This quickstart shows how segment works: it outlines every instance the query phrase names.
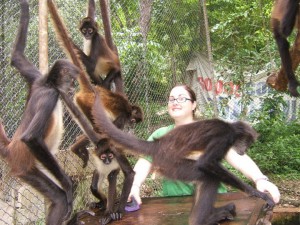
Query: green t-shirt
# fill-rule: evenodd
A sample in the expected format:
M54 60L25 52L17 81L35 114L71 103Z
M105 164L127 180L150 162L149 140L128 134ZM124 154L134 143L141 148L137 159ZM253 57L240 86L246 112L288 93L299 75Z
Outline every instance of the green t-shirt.
M178 180L170 180L166 178L163 178L162 183L162 191L161 196L178 196L191 195L193 194L195 189L195 185L191 183L188 183L182 182ZM160 128L153 132L149 138L148 137L148 141L153 141L153 140L161 137L173 129L176 126L173 124L168 126ZM225 186L221 183L221 184L218 190L218 193L226 193L227 191ZM150 157L144 157L150 162L152 162L152 158Z

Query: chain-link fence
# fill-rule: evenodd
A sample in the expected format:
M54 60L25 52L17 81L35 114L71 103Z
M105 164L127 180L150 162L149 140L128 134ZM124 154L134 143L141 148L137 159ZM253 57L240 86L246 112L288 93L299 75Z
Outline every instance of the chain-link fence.
M146 138L156 129L171 122L168 118L166 110L166 98L169 91L174 84L179 83L191 84L199 92L200 88L195 71L195 63L189 66L190 60L194 58L197 62L205 60L201 68L202 73L206 75L209 69L207 46L202 5L201 1L188 5L182 8L179 15L173 7L174 1L124 1L112 0L110 4L110 9L113 39L118 50L122 66L122 71L125 82L126 92L131 102L139 105L143 108L145 121L134 128L135 134L141 138ZM2 0L0 5L1 43L0 110L0 115L8 137L12 137L19 123L24 109L27 92L27 87L24 81L15 69L10 66L10 55L19 23L20 9L18 0L8 1ZM15 178L10 176L7 164L0 160L0 224L43 224L45 216L45 201L43 197L28 185ZM91 161L85 169L82 168L82 162L68 149L81 131L69 115L65 113L64 121L65 133L57 157L62 167L72 178L76 185L74 210L86 208L89 202L95 200L90 192L91 177L94 166ZM78 30L79 20L85 16L87 1L61 1L57 0L56 3L74 42L82 47L82 38ZM38 1L30 0L30 24L25 54L37 67L39 66L38 57L39 52L38 45ZM50 21L49 23L49 66L57 59L66 57L58 46ZM159 181L149 181L143 190L143 196L153 196L159 188ZM97 19L101 27L99 4L97 4ZM189 38L179 37L183 34Z
M172 122L168 116L166 108L166 99L171 88L177 83L186 83L193 87L197 94L198 114L206 116L216 115L216 110L220 110L218 115L228 119L236 119L242 113L254 111L259 104L259 100L255 99L248 105L241 106L241 97L239 87L230 81L231 70L222 76L230 78L218 80L213 77L210 49L208 30L206 18L202 0L187 1L167 0L163 1L157 0L110 0L110 10L113 40L117 47L121 62L126 91L130 102L141 106L144 112L144 122L138 124L132 132L139 137L145 139L156 129ZM12 137L19 123L24 109L27 92L26 84L17 71L10 66L10 55L19 23L19 1L15 0L11 1L1 0L0 13L1 36L0 99L0 115L8 136ZM9 175L9 169L6 163L0 159L0 224L43 224L45 216L45 199L28 185ZM90 191L91 178L94 166L91 161L86 168L82 169L82 163L69 149L76 138L82 132L66 111L64 119L65 131L57 157L61 166L73 180L75 184L74 210L86 208L90 202L95 200ZM71 36L75 43L81 46L83 41L78 29L80 19L86 16L87 1L71 0L56 0L59 11L65 22ZM30 24L25 55L38 67L38 57L39 53L38 44L38 1L30 0ZM264 82L267 74L263 72L250 77L254 83L247 96L263 96L269 91ZM49 20L49 65L52 65L54 61L65 56L58 45L51 24ZM142 196L154 196L160 191L160 181L148 179L142 190ZM296 115L299 107L295 99L287 98L288 104L286 111L291 119ZM97 20L102 33L99 1L96 0L97 6ZM136 156L129 159L133 164L136 160ZM118 186L122 185L122 175L120 178ZM234 39L227 41L233 43Z

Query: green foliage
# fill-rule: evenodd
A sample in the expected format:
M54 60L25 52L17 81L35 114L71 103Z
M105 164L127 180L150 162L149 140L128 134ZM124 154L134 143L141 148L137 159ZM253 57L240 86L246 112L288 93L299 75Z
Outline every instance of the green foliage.
M250 148L249 154L265 173L272 174L281 174L285 175L298 173L300 166L300 125L297 120L291 121L287 121L284 111L285 102L282 96L276 93L270 95L264 99L261 110L255 115L254 121L257 122L255 126L256 130L259 132L260 136L257 142Z
M243 80L243 72L248 71L254 72L261 69L265 65L275 59L274 52L277 53L277 49L271 32L269 23L271 10L273 1L265 1L257 0L253 1L239 0L235 1L221 0L215 0L213 1L207 1L207 9L211 30L211 38L214 60L228 69L235 71L235 75L231 77L231 80L235 79L239 79Z

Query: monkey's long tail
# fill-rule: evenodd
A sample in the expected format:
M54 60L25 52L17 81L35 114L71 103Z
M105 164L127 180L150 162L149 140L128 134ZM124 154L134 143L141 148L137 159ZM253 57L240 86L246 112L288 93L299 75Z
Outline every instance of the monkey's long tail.
M151 142L142 140L137 138L132 135L130 135L117 128L108 118L105 113L100 97L98 93L95 94L95 99L94 104L92 110L92 114L94 122L94 123L99 130L107 135L116 145L120 145L127 150L134 152L132 153L137 153L152 156L155 151L153 150L157 148L158 143L156 142Z
M57 8L55 4L52 0L48 0L48 6L49 10L52 20L56 35L59 44L66 54L72 61L80 70L79 82L82 89L85 89L94 92L94 88L89 80L89 79L76 51L73 46L74 44L67 32L67 29L61 17L58 13L58 12Z
M5 158L7 156L8 152L7 146L10 142L10 140L7 136L5 132L4 127L2 124L1 119L0 120L0 153L1 157Z

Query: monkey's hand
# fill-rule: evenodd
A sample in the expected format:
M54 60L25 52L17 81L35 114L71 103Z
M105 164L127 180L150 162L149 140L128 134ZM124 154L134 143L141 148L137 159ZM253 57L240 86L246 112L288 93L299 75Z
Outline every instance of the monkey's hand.
M113 220L121 220L123 216L123 213L119 212L121 211L118 211L114 212L106 212L102 218L100 219L100 223L101 225L105 225L109 223Z

